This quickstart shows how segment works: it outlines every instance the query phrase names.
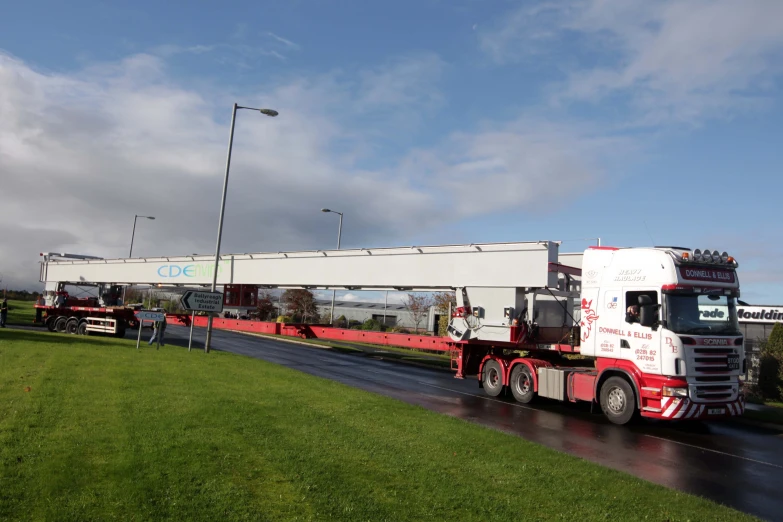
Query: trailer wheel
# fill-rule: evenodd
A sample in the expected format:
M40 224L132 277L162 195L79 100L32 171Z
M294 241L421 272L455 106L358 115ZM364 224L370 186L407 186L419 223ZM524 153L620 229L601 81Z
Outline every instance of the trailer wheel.
M525 364L518 364L512 371L509 384L512 394L517 401L523 403L529 403L535 398L534 383L533 377L529 367Z
M77 318L71 318L66 321L65 331L69 334L76 335L78 331L79 321Z
M48 316L45 322L45 325L48 330L48 331L53 332L55 331L55 327L56 319L58 319L54 316L50 316L49 318Z
M632 387L625 379L616 376L608 378L601 387L600 396L600 404L604 413L611 422L620 425L628 423L634 416L636 409L636 405L634 393Z
M82 320L78 325L77 332L78 335L88 335L89 333L87 330L87 326L88 324L86 320Z
M495 360L489 360L484 365L482 373L483 388L487 394L494 397L499 395L502 391L503 387L502 370L500 364Z
M58 316L54 322L54 331L58 333L64 333L66 329L68 318L64 316Z

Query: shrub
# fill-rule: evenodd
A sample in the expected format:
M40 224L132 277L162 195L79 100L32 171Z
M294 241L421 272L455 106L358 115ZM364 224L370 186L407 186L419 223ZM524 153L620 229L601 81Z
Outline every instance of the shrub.
M361 325L361 329L367 331L383 331L383 325L378 321L374 319L368 319Z
M759 370L758 391L764 400L780 401L783 397L783 324L776 323L767 341L763 342L762 345Z
M291 323L293 319L289 316L285 315L281 315L277 317L276 322L279 323Z

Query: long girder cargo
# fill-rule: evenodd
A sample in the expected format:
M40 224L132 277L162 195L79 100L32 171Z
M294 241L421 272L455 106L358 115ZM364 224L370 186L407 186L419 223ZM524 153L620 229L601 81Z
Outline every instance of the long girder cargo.
M429 290L448 290L467 286L484 287L553 287L557 285L557 272L550 267L558 262L558 243L550 241L503 243L439 246L424 246L269 253L226 254L220 257L217 285L249 284L268 287ZM41 265L41 282L48 282L176 285L195 286L212 284L215 256L193 256L115 259L76 259L47 252Z

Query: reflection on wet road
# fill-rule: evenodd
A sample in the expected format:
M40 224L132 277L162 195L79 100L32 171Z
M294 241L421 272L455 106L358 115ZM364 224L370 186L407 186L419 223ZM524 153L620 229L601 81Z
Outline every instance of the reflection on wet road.
M610 424L599 414L590 412L589 407L545 401L524 406L509 399L487 397L474 380L457 380L451 372L408 366L364 356L343 354L300 345L216 330L213 343L216 349L262 359L449 415L504 431L561 451L673 488L702 496L769 520L783 519L783 496L779 491L783 478L783 434L726 422L706 424L678 424L644 421L632 426L621 427ZM173 344L187 344L188 329L171 326L166 335ZM204 331L200 329L193 333L196 346L203 347Z

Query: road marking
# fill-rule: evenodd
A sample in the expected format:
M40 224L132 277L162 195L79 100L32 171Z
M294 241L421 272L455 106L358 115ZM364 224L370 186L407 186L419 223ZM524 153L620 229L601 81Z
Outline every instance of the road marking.
M780 465L764 461L762 461L746 457L717 450L703 447L666 438L647 434L641 434L644 436L667 442L669 442L697 449L740 459L773 467L783 469L783 465Z

